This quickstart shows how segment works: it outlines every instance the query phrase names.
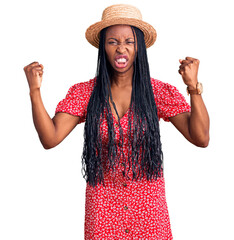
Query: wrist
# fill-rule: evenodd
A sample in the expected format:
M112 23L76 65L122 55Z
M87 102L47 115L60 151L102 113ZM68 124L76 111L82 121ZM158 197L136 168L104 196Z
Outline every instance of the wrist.
M190 90L196 90L197 88L197 86L198 80L195 81L191 83L187 84L187 89Z
M187 86L187 92L189 96L189 94L191 95L196 94L201 95L203 91L203 87L202 83L198 82L197 83L195 89L194 86L191 85Z
M190 90L196 90L196 85L187 85L187 89Z
M31 98L33 98L40 95L40 88L36 88L38 89L30 89L30 90L29 94Z

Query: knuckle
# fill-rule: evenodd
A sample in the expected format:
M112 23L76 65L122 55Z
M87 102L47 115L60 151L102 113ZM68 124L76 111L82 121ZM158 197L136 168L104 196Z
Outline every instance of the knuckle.
M40 64L37 62L31 62L33 63L29 64L29 67L34 67Z
M25 70L29 68L30 66L31 65L26 65L24 68Z

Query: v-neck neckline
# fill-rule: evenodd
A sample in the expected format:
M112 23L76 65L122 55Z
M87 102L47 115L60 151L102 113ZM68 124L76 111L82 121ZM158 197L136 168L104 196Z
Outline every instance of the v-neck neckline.
M125 113L120 119L121 122L122 120L122 119L126 117L129 111L130 107L129 107ZM113 117L114 121L118 123L118 118L117 120L112 111L111 112L111 113Z
M115 117L113 112L112 111L110 100L110 96L109 95L109 100L110 110L114 120L114 122L117 122L118 124L118 117L117 119L115 118L119 116L117 116ZM131 102L130 105L124 115L120 118L120 121L121 123L122 119L124 119L127 115L131 107ZM115 112L114 108L113 109Z

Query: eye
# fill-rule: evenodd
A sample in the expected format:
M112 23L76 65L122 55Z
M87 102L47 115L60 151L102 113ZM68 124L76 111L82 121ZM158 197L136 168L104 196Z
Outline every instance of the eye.
M130 44L131 45L135 44L135 39L133 38L130 38L126 39L126 44Z
M115 41L109 41L108 44L113 45L117 45L117 42Z
M135 42L133 41L127 41L127 44L135 44Z

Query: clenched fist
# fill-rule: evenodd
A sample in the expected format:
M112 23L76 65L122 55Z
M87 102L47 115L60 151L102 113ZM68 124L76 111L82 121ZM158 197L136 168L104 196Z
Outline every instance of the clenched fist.
M179 69L178 71L181 75L184 82L188 87L192 89L192 88L196 89L196 85L198 81L197 77L198 73L198 69L200 61L197 59L190 57L186 57L184 60L180 59L179 61L181 65L180 64Z
M24 70L26 75L30 90L30 92L34 92L32 91L36 90L40 89L42 81L43 71L43 65L38 63L39 62L34 62L24 67Z

